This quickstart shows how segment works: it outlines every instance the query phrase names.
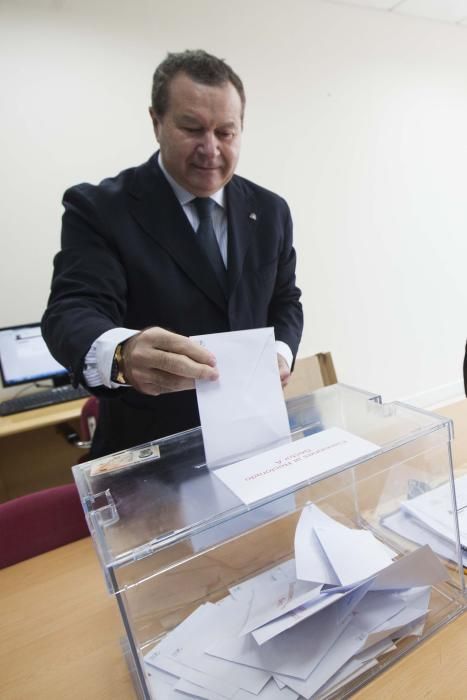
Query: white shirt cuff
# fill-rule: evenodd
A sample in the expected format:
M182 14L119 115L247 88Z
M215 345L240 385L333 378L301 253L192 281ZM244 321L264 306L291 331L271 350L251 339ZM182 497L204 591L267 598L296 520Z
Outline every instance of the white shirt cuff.
M275 343L276 352L284 358L288 365L289 369L292 367L293 359L293 354L289 347L286 343L282 341L276 340Z
M112 389L117 388L121 388L122 385L111 381L111 372L113 359L116 347L120 343L137 334L139 331L123 328L113 328L100 335L93 343L85 358L85 365L83 373L86 383L90 387L105 386Z

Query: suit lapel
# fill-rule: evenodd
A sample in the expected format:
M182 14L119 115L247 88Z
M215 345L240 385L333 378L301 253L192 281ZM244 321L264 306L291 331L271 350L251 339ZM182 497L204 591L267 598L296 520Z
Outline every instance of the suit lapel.
M226 310L226 298L205 256L197 243L191 226L170 186L159 167L156 155L136 171L135 178L130 190L130 208L134 217L141 227L165 249L189 278L215 303L223 310Z
M242 275L245 257L252 240L256 233L258 212L255 205L255 198L242 181L235 177L226 185L226 193L228 216L228 274L230 295L232 295Z

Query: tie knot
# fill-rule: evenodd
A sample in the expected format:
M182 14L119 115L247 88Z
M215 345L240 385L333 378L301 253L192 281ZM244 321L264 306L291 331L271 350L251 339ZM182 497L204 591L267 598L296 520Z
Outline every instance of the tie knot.
M208 197L195 197L192 201L197 211L200 220L202 220L212 216L212 212L215 205L215 201Z

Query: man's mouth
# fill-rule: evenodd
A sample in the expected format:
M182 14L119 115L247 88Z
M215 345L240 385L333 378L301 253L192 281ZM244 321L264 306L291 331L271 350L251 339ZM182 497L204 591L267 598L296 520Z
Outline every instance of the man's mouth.
M192 165L199 170L208 171L206 172L218 170L220 167L221 166L204 166L196 163Z

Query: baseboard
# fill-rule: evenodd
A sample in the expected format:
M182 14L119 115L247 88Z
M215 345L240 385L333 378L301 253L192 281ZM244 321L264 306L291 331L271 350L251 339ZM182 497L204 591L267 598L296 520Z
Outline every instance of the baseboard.
M464 384L460 381L450 384L441 386L401 399L402 402L421 408L431 410L435 410L440 407L465 399Z

